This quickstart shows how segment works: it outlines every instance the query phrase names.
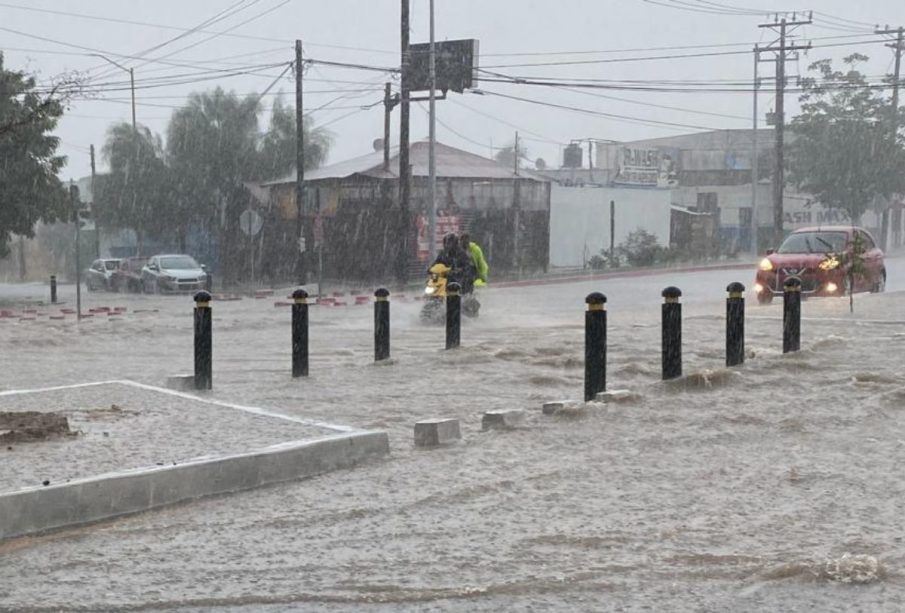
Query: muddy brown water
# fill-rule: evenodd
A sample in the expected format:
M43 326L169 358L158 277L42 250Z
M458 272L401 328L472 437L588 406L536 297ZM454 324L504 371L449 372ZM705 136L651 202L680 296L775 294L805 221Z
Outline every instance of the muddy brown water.
M659 379L659 299L620 304L618 287L603 288L610 296L609 387L635 391L632 402L588 407L582 414L561 418L540 415L542 401L580 396L582 387L583 297L591 288L581 284L552 296L534 288L487 292L482 317L463 328L461 351L444 352L442 330L418 326L415 305L393 304L393 364L374 367L370 308L312 310L312 377L302 381L289 378L288 312L262 300L214 304L214 398L274 408L299 416L390 431L392 452L386 460L292 484L206 500L94 526L0 544L0 609L14 611L100 610L347 611L659 610L702 611L898 611L905 608L905 549L900 503L905 495L905 377L900 368L905 336L905 314L905 295L858 296L855 317L840 300L805 302L801 353L782 356L780 307L749 308L748 361L731 372L722 368L724 302L691 296L685 306L685 379L665 385ZM135 297L129 307L154 306L160 313L74 327L0 326L0 341L17 352L0 355L0 383L8 388L81 381L109 374L159 385L166 375L191 370L191 310L177 299ZM439 415L462 419L463 441L429 452L412 448L412 423ZM480 432L482 410L524 407L531 412L524 428L509 432ZM736 275L707 273L694 282L725 286Z

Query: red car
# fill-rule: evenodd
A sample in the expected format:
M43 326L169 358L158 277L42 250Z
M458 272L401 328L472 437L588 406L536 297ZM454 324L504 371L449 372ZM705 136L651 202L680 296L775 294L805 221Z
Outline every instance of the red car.
M769 304L775 295L782 295L784 281L792 276L800 278L802 294L821 296L842 296L848 294L850 285L849 264L856 241L860 241L860 250L864 270L854 275L854 291L881 292L885 290L886 272L883 252L878 248L872 236L865 229L848 226L823 226L798 229L788 236L775 252L771 250L760 263L756 275L754 287L759 304Z

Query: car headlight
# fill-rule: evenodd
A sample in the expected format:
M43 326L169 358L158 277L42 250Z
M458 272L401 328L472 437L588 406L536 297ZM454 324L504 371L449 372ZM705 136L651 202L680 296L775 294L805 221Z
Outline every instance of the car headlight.
M767 272L772 271L774 268L773 264L767 257L761 260L759 266L760 270Z
M426 287L424 291L424 293L430 295L435 293L436 289L437 288L431 287Z
M164 280L170 283L174 283L177 282L177 278L170 276L166 276L165 275Z
M829 256L819 264L819 269L826 271L833 270L839 267L840 263L839 259L835 256Z

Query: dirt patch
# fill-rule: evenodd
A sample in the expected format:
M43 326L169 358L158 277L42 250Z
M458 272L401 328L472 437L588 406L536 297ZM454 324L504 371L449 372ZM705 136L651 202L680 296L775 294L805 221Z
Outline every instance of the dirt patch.
M75 433L70 430L67 418L59 413L30 411L22 412L6 412L0 411L0 442L7 443L33 442L66 437L75 436Z

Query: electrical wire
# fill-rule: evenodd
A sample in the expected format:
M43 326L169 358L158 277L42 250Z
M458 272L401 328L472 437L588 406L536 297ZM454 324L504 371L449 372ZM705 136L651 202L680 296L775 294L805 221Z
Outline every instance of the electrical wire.
M201 40L171 52L163 56L147 60L143 63L136 66L139 67L153 61L158 61L163 59L167 59L175 55L194 48L250 23L271 13L288 4L292 0L283 0L278 4L228 28L222 32L215 33ZM251 6L255 4L261 0L253 0Z
M449 98L450 101L459 106L466 109L471 112L485 117L491 120L517 130L521 133L528 134L534 136L536 141L551 144L561 144L558 141L524 128L513 123L472 107L460 101L456 98Z
M0 6L13 9L65 16L111 23L117 23L127 25L133 25L189 33L197 33L218 34L232 38L270 42L282 42L292 44L292 40L219 31L213 31L202 28L185 28L164 24L94 15L26 6L4 2L0 2ZM376 53L398 55L398 51L321 43L306 41L307 46Z
M641 118L577 107L505 94L484 90L483 94L557 109L610 119L621 122L635 123L645 125L651 125L661 127L686 129L687 128L707 131L716 130L713 127Z
M160 43L135 54L139 58L145 57L146 55L198 32L200 29L219 22L249 7L244 5L247 0L238 0L212 17L206 19L199 24L182 32L176 36L170 38ZM100 64L87 70L90 72L100 68L106 68L100 75L110 75L115 69L105 64ZM256 2L261 0L253 0Z

